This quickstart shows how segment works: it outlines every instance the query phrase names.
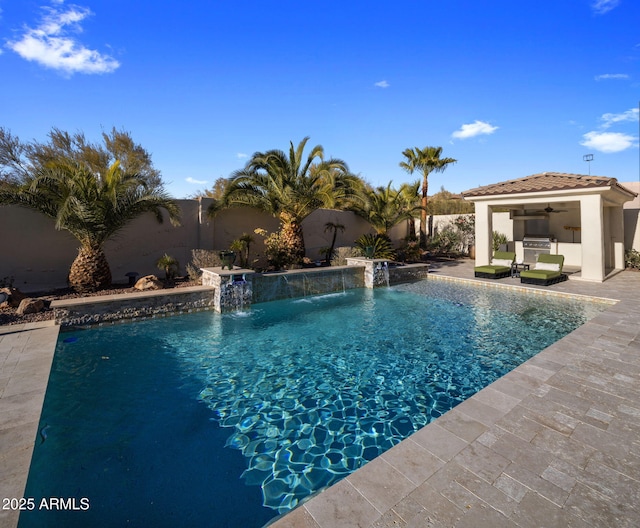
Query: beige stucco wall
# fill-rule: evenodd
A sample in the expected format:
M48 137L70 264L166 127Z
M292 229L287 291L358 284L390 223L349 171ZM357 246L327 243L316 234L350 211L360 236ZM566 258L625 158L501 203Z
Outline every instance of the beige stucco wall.
M622 185L632 191L639 195L632 201L626 202L623 207L624 227L624 243L625 249L634 249L640 252L640 181L623 183Z
M278 229L278 221L270 215L248 208L239 208L222 211L213 219L207 217L206 212L210 200L204 199L201 206L197 200L177 200L182 216L181 226L173 227L168 220L159 225L151 214L136 219L105 245L105 252L109 261L114 282L127 282L126 273L132 270L142 275L161 273L154 264L165 252L179 260L181 273L185 273L185 265L191 261L191 249L226 249L234 239L245 233L251 233L256 240L251 255L263 252L262 238L254 234L254 228L261 227L272 233ZM55 230L54 222L41 214L16 206L0 206L0 238L3 248L0 258L0 279L13 277L15 286L26 292L65 287L68 271L77 253L78 241L66 232ZM350 212L329 210L318 210L304 220L303 225L308 256L312 259L320 258L319 248L331 245L331 233L323 231L325 224L329 221L345 225L345 232L338 232L336 246L346 245L351 246L360 235L373 231L367 222Z
M78 242L68 233L55 230L53 221L44 216L16 206L2 206L0 210L0 238L2 245L0 256L0 280L7 277L14 277L14 286L29 291L44 285L65 286L66 276L73 260L77 254Z
M154 264L165 252L178 259L183 273L191 257L191 249L223 249L244 233L252 233L257 226L271 232L278 229L278 221L270 215L248 208L224 210L211 220L206 215L206 210L211 201L203 198L201 206L197 200L178 200L182 215L182 225L174 228L168 221L158 225L150 214L139 218L129 225L113 240L106 244L105 249L115 281L126 281L125 273L135 271L142 275L160 273ZM40 214L15 206L2 206L0 210L0 238L3 248L0 257L0 279L13 277L15 286L27 292L65 286L68 270L77 253L78 242L66 232L55 230L53 221ZM327 221L345 225L345 232L338 232L336 246L351 246L360 235L374 232L367 222L350 212L320 209L303 221L308 258L315 260L321 257L319 250L331 244L331 233L323 230ZM640 250L640 197L624 205L624 247ZM508 213L494 213L491 217L493 229L506 234L512 241L518 226L509 217ZM552 218L550 228L561 242L570 242L571 232L562 228L567 221L566 217L556 219ZM390 235L397 247L408 232L407 223L403 222L391 230ZM441 227L461 215L441 215L433 217L433 227ZM640 193L640 182L623 183L630 190ZM254 235L257 243L251 253L264 251L260 237ZM577 226L580 222L579 209L574 220ZM576 231L576 243L582 233ZM476 240L476 248L482 247Z

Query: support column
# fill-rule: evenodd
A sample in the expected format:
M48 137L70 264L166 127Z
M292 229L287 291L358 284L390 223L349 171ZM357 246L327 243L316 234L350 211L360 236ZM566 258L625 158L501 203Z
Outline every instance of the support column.
M476 256L476 266L486 265L490 264L493 254L493 239L492 235L493 231L492 222L492 208L485 202L475 202L475 234Z
M625 269L624 254L624 214L622 206L618 206L610 208L610 232L611 242L613 249L613 265L615 269Z
M580 197L581 239L582 256L581 269L581 279L600 282L604 281L605 272L604 237L604 223L602 198L599 194Z

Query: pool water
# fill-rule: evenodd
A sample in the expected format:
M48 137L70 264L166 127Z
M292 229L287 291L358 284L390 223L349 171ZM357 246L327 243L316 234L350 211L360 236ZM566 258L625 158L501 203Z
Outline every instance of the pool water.
M47 391L25 496L39 501L44 497L88 498L90 506L87 511L30 511L21 514L20 526L202 526L259 527L313 493L335 483L602 311L606 305L428 280L386 289L352 291L292 301L279 301L254 305L250 311L224 315L206 312L61 333Z

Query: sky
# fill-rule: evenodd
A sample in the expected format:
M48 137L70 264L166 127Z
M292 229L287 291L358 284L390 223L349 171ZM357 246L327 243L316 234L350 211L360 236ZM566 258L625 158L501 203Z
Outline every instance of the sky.
M309 146L322 144L326 157L342 158L351 170L375 186L415 181L419 175L409 175L398 166L407 147L442 146L444 156L458 160L442 173L429 176L430 194L443 187L453 192L547 171L610 176L622 182L639 180L638 111L640 97L640 4L637 0L393 0L323 0L244 0L230 1L106 0L0 0L0 125L24 141L45 141L52 128L84 133L89 140L100 142L102 131L125 130L151 154L171 196L188 197L243 167L253 152L287 148L309 135Z

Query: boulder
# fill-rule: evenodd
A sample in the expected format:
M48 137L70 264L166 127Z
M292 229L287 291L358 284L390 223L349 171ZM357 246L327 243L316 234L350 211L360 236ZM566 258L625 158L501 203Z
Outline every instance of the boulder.
M22 315L41 312L45 308L45 304L43 300L39 299L35 299L26 297L20 303L16 311L17 315Z
M19 290L15 288L11 287L6 287L1 289L0 288L0 293L6 294L7 298L0 306L9 306L14 308L18 307L23 299L27 298L27 296Z
M134 289L142 291L164 289L164 284L154 275L150 275L142 277L138 280L134 286Z

